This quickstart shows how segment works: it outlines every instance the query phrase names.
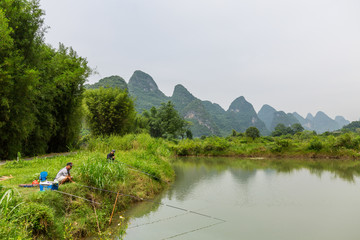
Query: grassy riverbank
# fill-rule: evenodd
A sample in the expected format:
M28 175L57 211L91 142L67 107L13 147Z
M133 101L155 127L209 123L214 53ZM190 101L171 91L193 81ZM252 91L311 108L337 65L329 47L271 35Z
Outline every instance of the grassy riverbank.
M167 186L166 182L174 180L174 173L167 160L171 152L166 148L161 139L154 139L146 135L130 135L123 137L112 137L104 139L94 139L90 141L88 150L79 152L68 156L60 156L52 158L36 159L29 161L10 162L0 167L1 175L12 175L14 178L2 182L0 210L1 211L0 238L29 239L35 238L54 239L69 239L80 238L98 233L103 238L111 237L110 232L107 231L112 210L115 200L116 194L86 188L80 185L86 185L131 195L141 198L152 198ZM40 171L48 171L50 180L55 177L58 170L65 166L67 162L73 162L74 166L71 171L76 183L62 185L58 190L81 197L77 198L51 191L41 192L34 188L17 188L18 184L29 183L38 178ZM137 198L119 196L115 213L120 213L130 206L132 202L140 200ZM112 148L117 149L115 162L109 163L106 159L106 153ZM132 170L123 163L133 166L137 169L153 175L156 179ZM89 202L84 199L100 203L100 205Z
M119 215L140 198L152 198L162 191L174 177L174 172L169 162L171 156L231 156L254 157L306 158L325 158L356 159L360 157L359 150L359 136L352 134L345 134L338 136L319 136L307 133L302 133L291 137L262 137L254 139L241 136L224 138L216 137L208 137L203 139L167 140L152 138L146 134L89 138L83 142L82 150L67 156L58 156L51 158L38 158L28 161L12 161L0 166L0 175L11 175L15 178L0 182L2 186L0 193L0 238L29 239L35 238L46 239L76 239L99 234L103 239L122 233L110 233L109 227L109 221L115 200L117 194L86 188L81 185L90 186L139 197L135 198L120 196L116 208L117 223L127 224L119 219ZM29 183L38 178L41 171L47 171L49 175L49 181L53 179L58 171L65 166L67 162L73 162L72 174L76 183L62 185L59 190L82 198L78 198L51 191L41 192L34 188L18 188L19 184ZM270 168L276 166L277 161L261 161L249 160L241 162L250 167L259 167ZM115 162L110 163L105 159L108 152L113 148L117 150ZM289 161L287 166L292 168L298 165L302 160ZM136 169L152 175L152 177L128 167L128 164ZM307 163L318 166L319 162ZM101 203L97 205L86 200ZM230 164L239 164L234 161Z
M337 136L331 135L316 135L312 132L304 132L292 136L270 137L261 137L254 139L242 136L230 137L225 138L217 137L208 137L204 139L183 140L176 144L171 144L170 147L176 155L183 156L228 156L251 157L282 158L329 158L356 159L360 157L360 138L358 134L348 133Z

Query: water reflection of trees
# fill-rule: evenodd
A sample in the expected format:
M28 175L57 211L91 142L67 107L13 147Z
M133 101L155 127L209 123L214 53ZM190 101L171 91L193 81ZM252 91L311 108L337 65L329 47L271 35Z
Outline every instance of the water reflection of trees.
M257 170L261 169L265 170L266 174L282 173L283 174L290 174L294 171L297 171L303 169L308 169L310 173L319 177L325 172L331 172L335 178L340 178L349 182L354 182L355 178L356 177L360 176L360 161L327 160L311 159L256 159L218 158L214 157L208 158L191 157L189 158L185 158L177 159L173 164L177 177L173 186L168 192L168 198L176 197L179 200L184 200L193 189L202 181L208 181L215 178L218 178L228 170L236 181L245 186L255 175Z

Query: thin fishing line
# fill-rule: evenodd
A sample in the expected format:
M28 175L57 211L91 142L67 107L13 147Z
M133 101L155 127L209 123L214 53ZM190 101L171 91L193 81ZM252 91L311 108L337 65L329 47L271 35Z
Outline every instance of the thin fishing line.
M78 198L85 200L92 203L98 204L100 205L101 203L96 202L82 197L71 194L64 192L56 190L51 190L62 194L63 194Z
M129 229L131 229L143 226L145 225L149 225L155 223L169 220L174 218L178 218L177 217L189 214L189 212L187 212L185 213L173 216L166 218L161 219L146 223L135 225L131 227L126 228Z
M165 240L174 238L187 234L198 231L203 229L212 227L216 225L224 223L225 222L219 222L212 224L202 227L195 229L185 232L178 234L165 238L164 238L160 240Z
M169 216L171 217L161 219L146 223L135 225L131 227L126 228L129 229L140 227L145 225L149 225L155 223L163 221L165 221L175 218L186 215L190 213L195 213L191 211L189 211L182 214L180 214L173 216ZM224 221L223 220L216 218L212 218L220 221ZM180 209L182 210L181 207ZM200 208L199 210L201 210Z
M139 200L154 203L164 206L176 209L190 213L202 216L208 218L217 220L222 222L226 222L225 220L217 218L204 214L189 210L179 207L157 201L146 199L141 198L136 196L127 194L119 193L119 195L130 197ZM110 192L108 193L118 194L118 192L113 191L99 188L90 186L83 185L78 183L75 184L77 184L84 187L96 189L101 191Z

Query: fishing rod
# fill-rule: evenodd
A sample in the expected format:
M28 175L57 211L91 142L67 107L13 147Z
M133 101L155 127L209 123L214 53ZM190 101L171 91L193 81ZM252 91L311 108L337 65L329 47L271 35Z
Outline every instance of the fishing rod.
M86 201L96 204L100 205L102 204L95 201L91 200L78 196L64 192L57 190L52 190L52 191L60 193L66 195L73 197L74 197L85 200Z
M139 227L145 225L147 225L163 221L165 221L181 216L191 213L191 214L195 214L204 217L212 219L217 221L219 222L214 223L188 231L184 232L168 237L161 239L164 240L170 239L174 238L204 229L212 227L219 224L225 223L226 221L222 219L214 217L204 214L182 208L167 204L161 203L161 202L148 199L144 199L133 195L125 194L95 187L88 186L76 183L77 184L84 187L96 189L98 190L116 194L120 195L134 198L140 200L158 204L160 205L169 207L183 211L185 211L185 213L170 217L163 219L157 220L152 222L134 226L135 227L128 228L130 229ZM100 205L101 203L96 202L85 198L64 192L56 190L52 190L54 191L63 194L82 199L91 203ZM94 207L94 211L95 209L95 205Z

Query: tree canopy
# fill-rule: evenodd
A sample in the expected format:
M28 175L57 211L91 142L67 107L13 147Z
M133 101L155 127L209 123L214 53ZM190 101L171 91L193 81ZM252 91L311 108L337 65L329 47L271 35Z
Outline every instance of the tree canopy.
M255 127L250 127L246 129L245 134L246 137L251 137L249 138L255 139L259 137L260 137L260 131Z
M87 108L87 119L91 130L94 135L104 135L117 134L121 135L131 132L134 124L136 114L133 100L129 96L127 91L116 88L99 88L101 89L87 90L85 93L85 97L84 101Z
M346 132L347 131L355 132L360 133L360 121L355 121L351 122L351 123L347 125L342 128L342 131Z
M39 0L2 0L0 6L0 118L0 158L14 158L19 151L27 155L32 155L52 151L65 151L68 146L72 145L78 136L80 120L80 109L84 82L91 72L86 60L78 56L75 51L60 44L59 48L55 49L44 42L43 11L39 8Z
M290 126L292 127L287 127L283 124L278 124L275 128L271 135L274 136L288 135L287 134L293 135L300 132L304 131L304 129L301 124L297 123L294 124Z
M150 112L146 111L142 115L147 119L149 131L151 136L155 137L170 138L177 138L187 136L191 139L192 135L188 129L188 124L179 114L175 109L171 101L166 102L168 103L162 103L160 107L156 108L157 107L151 107Z

